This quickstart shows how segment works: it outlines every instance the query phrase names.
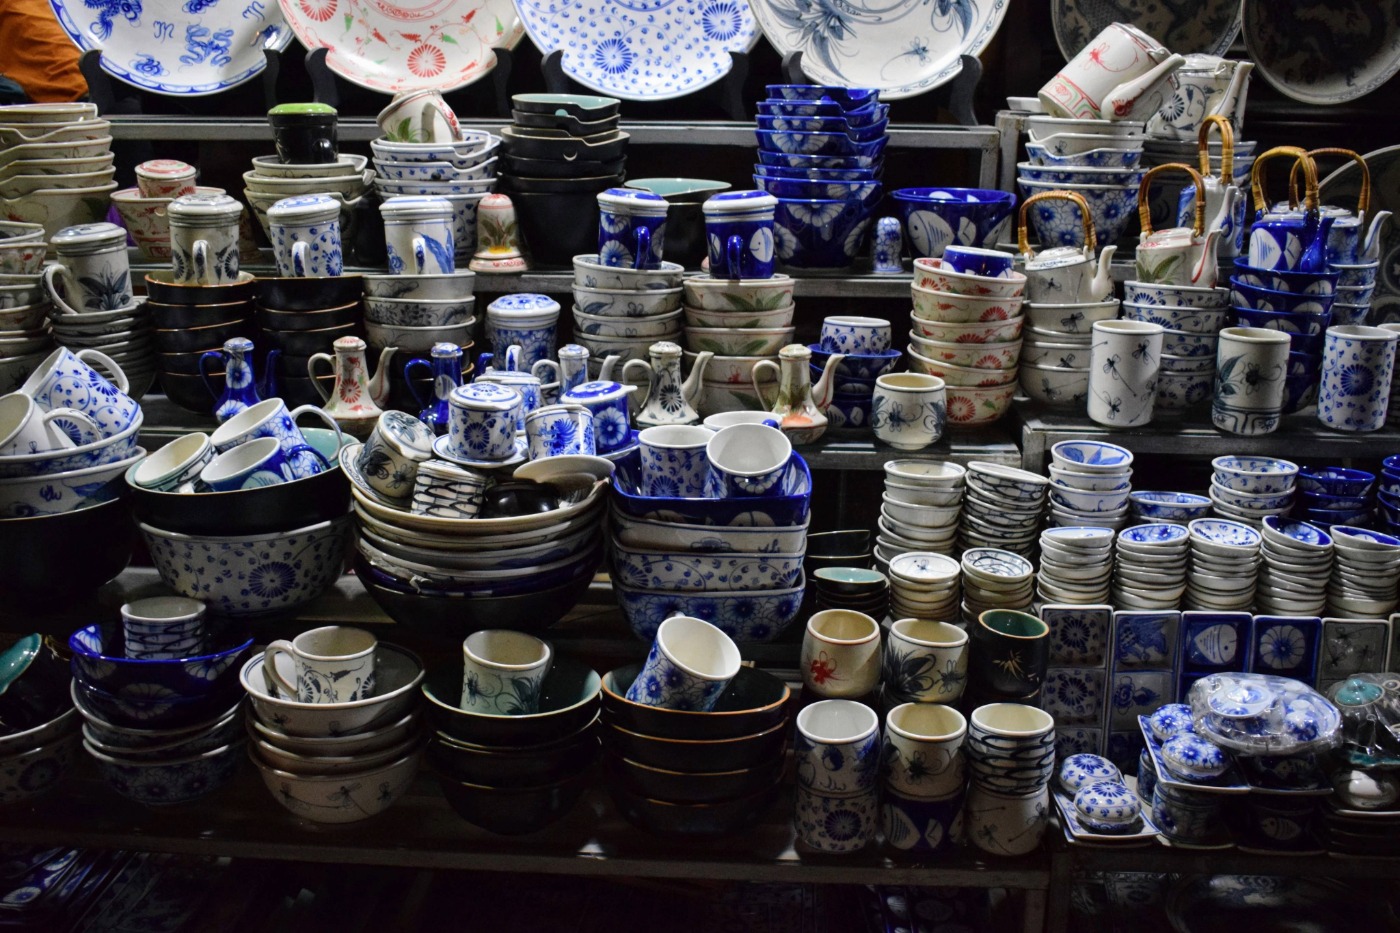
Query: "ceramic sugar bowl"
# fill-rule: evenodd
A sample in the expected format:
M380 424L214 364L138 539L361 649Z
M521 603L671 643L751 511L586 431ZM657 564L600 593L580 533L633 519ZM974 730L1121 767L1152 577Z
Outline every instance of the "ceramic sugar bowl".
M1141 805L1135 793L1120 781L1101 781L1087 785L1075 794L1074 803L1077 818L1085 827L1095 832L1110 834L1119 834L1128 832L1140 822Z

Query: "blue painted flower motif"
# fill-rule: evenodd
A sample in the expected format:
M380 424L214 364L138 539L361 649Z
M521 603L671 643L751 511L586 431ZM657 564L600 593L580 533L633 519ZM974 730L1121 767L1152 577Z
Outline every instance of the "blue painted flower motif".
M597 67L610 74L618 74L631 70L635 55L626 39L619 37L614 37L599 43L593 51L593 60Z
M597 442L606 450L615 449L625 443L629 433L629 425L626 417L618 408L610 407L594 413L594 425Z
M249 574L248 583L248 591L263 599L275 599L284 595L296 585L296 569L285 562L274 561L258 567Z
M743 12L734 0L720 0L706 6L701 12L700 17L705 36L710 39L722 42L730 40L739 34L743 24Z
M1344 393L1350 395L1364 395L1370 392L1375 382L1374 374L1369 367L1357 363L1342 367L1340 374L1340 384Z
M861 833L863 824L859 813L854 810L841 808L834 810L826 816L823 822L823 827L827 835L837 842L846 842L854 839Z

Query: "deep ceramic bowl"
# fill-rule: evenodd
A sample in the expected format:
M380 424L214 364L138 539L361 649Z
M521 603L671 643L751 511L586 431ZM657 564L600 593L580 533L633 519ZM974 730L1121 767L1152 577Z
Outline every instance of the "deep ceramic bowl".
M137 448L137 443L144 417L139 411L133 423L124 430L110 437L61 451L44 451L36 453L8 455L0 459L0 479L31 477L69 472L128 459Z
M539 713L514 716L484 715L458 707L462 683L461 666L438 667L423 681L421 690L428 703L428 718L434 729L452 739L481 746L519 747L546 745L577 733L598 716L600 677L584 663L568 656L556 656L541 686Z
M81 730L85 743L110 757L124 761L168 760L189 757L216 749L241 739L244 731L243 726L242 706L238 705L211 725L205 722L182 730L133 730L101 722L84 711L84 722ZM150 737L177 733L181 737L157 743ZM125 744L134 741L138 734L143 744L136 746ZM112 742L102 741L112 737Z
M314 737L290 736L255 716L246 717L245 722L249 736L280 750L309 758L348 758L365 754L382 752L400 745L420 730L422 716L414 709L395 722L349 735Z
M142 685L143 690L124 690L119 693L110 692L85 681L78 675L72 683L73 701L86 718L119 728L165 730L183 729L211 719L237 701L238 695L237 684L225 682L210 692L192 696L183 696L162 685Z
M70 705L59 714L27 729L0 737L0 760L26 752L48 744L60 736L76 731L80 719L78 710Z
M1314 468L1302 467L1298 473L1297 480L1299 487L1306 492L1321 493L1334 496L1365 496L1370 490L1376 479L1375 475L1365 471L1340 467L1330 467Z
M927 258L940 258L946 246L953 244L982 248L994 243L996 234L1010 216L1016 201L1015 195L997 190L964 188L903 188L891 192L891 198L896 204L913 256Z
M120 795L149 806L165 806L185 803L205 797L220 789L232 779L242 761L245 742L239 742L187 757L168 760L154 759L147 761L121 760L104 753L85 741L84 748L95 761L98 772L107 784Z
M786 719L762 732L721 739L699 740L661 738L637 733L614 722L610 713L603 713L602 734L604 752L655 768L680 772L715 772L740 770L760 766L781 757L789 729Z
M1296 337L1318 337L1323 334L1331 323L1331 312L1324 313L1252 310L1237 306L1233 308L1238 326L1259 328L1273 330Z
M1058 167L1114 168L1125 169L1135 168L1140 162L1143 152L1140 145L1134 148L1121 148L1107 147L1091 149L1081 152L1060 155L1044 144L1027 141L1025 145L1026 151L1033 161L1045 166Z
M237 670L250 651L254 640L236 625L219 627L210 620L215 632L211 640L218 649L193 658L177 660L143 660L125 656L122 626L116 623L94 624L78 630L68 640L74 674L81 680L106 692L159 697L169 692L185 699L219 693L230 686L236 691Z
M264 653L257 652L243 664L239 674L240 682L251 699L253 712L265 722L276 724L280 730L291 736L314 737L344 735L365 731L398 721L415 705L424 674L421 660L406 649L380 640L376 654L376 671L377 685L375 696L352 702L323 704L305 703L283 697L270 685L263 668ZM284 655L278 657L279 669L290 680L293 674L291 660Z
M125 487L120 475L146 455L144 448L137 447L123 460L61 473L53 473L40 476L0 479L0 517L29 517L63 514L107 502L120 497Z
M1260 311L1309 313L1316 315L1326 314L1333 303L1326 297L1280 291L1245 284L1237 276L1232 278L1230 296L1231 304L1237 309L1246 309Z
M384 765L358 772L316 776L295 774L277 769L252 756L270 793L284 808L297 817L320 823L350 823L370 818L391 807L411 785L417 774L423 751L420 745L406 756Z
M873 385L873 380L891 371L897 364L902 355L901 350L891 349L878 354L846 354L842 360L837 363L837 375L848 379L869 380ZM809 345L812 355L812 366L824 370L827 361L833 354L821 349L819 345Z
M9 804L31 799L44 793L61 783L70 772L79 752L81 735L74 729L52 738L43 744L15 754L0 757L0 805Z
M792 694L784 682L770 673L754 667L743 667L718 699L713 710L703 713L643 705L626 699L626 692L641 670L642 664L631 664L610 672L602 678L602 702L608 721L639 734L660 738L682 740L722 740L764 732L784 721Z
M748 795L711 803L679 803L651 798L635 792L620 780L610 780L607 787L617 808L628 821L648 832L681 836L725 836L753 827L778 799L782 786L781 780Z
M870 225L873 220L873 208L856 201L778 198L774 222L775 252L780 265L797 269L842 269L853 265L858 257L864 255Z
M1237 283L1279 292L1324 297L1333 296L1339 279L1339 272L1318 273L1292 272L1259 269L1237 260L1235 266L1235 274L1231 280Z
M781 776L784 763L779 757L750 768L724 772L683 772L657 768L611 755L606 758L606 771L611 782L619 782L631 793L651 800L682 804L715 804L752 795L775 784Z
M519 835L535 832L563 818L574 806L592 781L595 772L591 767L559 781L543 785L502 787L461 782L442 774L437 775L443 795L454 811L464 820L487 831L502 835Z
M874 159L881 156L889 140L887 135L863 142L855 140L849 133L832 133L777 131L754 129L760 150L788 155L837 157L844 158L856 157Z
M647 642L652 641L661 622L677 613L707 620L739 643L765 643L777 639L795 619L802 603L805 587L802 583L793 588L716 594L634 589L614 584L614 590L624 616L637 637Z
M1216 483L1236 491L1253 494L1281 493L1292 488L1300 468L1293 462L1274 458L1237 456L1221 456L1212 461Z
M1066 190L1080 194L1088 202L1098 242L1101 246L1116 243L1122 235L1130 219L1135 217L1138 185L1071 185L1017 180L1023 197L1028 198L1043 191ZM1069 201L1044 201L1034 205L1028 213L1042 248L1083 245L1083 226L1078 205Z
M439 733L431 738L427 751L428 762L436 773L460 782L505 787L532 786L560 781L592 766L599 753L598 729L591 722L576 733L545 744L505 747L477 745L455 741Z
M1047 166L1029 162L1017 163L1018 178L1027 181L1069 185L1083 184L1110 185L1140 183L1144 171L1133 168L1082 166Z
M1210 500L1206 497L1183 493L1164 491L1133 491L1128 498L1136 512L1144 519L1182 523L1197 518L1205 517L1211 506Z
M756 188L781 198L805 199L827 199L843 201L856 201L866 207L873 206L880 198L882 191L881 183L877 180L865 180L847 181L825 180L818 181L771 177L756 173L753 177Z
M0 520L0 539L6 543L6 558L0 561L0 593L22 604L41 603L49 612L57 605L84 600L95 590L121 573L131 557L136 530L131 520L129 505L123 498L60 514ZM55 586L55 568L62 568L62 586Z

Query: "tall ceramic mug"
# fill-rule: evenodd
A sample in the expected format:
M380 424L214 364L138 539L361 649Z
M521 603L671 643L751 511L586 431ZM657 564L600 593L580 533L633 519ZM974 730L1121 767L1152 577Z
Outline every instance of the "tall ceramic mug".
M1117 120L1144 119L1159 109L1167 96L1163 91L1171 74L1186 62L1184 56L1171 53L1156 40L1133 26L1123 23L1113 23L1097 35L1040 90L1038 96L1047 113L1058 117Z
M1264 328L1228 327L1219 332L1212 412L1212 421L1217 428L1234 434L1251 435L1270 433L1276 429L1283 407L1290 342L1289 334Z
M739 671L741 660L739 648L726 633L704 620L685 616L673 616L660 623L647 658L640 672L627 691L626 698L635 703L693 712L707 712L713 709L719 698Z
M840 609L818 611L809 619L801 648L800 669L804 685L814 696L825 698L842 698L857 699L871 693L879 683L881 667L881 630L878 622L870 616L860 612Z
M454 112L437 89L428 88L414 91L407 91L396 94L389 104L376 116L376 121L390 142L433 143L455 141L460 138L460 127Z
M709 464L706 453L707 444L713 433L707 428L689 425L664 425L645 428L639 434L643 495L651 497L675 497L696 498L703 497L709 473Z
M712 277L735 279L767 279L773 276L775 256L774 221L777 199L767 193L755 190L725 192L711 197L703 205L707 238L709 272Z
M243 211L243 204L229 195L207 192L181 196L172 201L167 210L170 228L173 276L176 283L197 285L218 285L236 282L239 276L239 226Z
M97 350L86 348L73 352L63 346L51 354L30 374L18 391L31 397L45 411L57 408L72 408L82 412L95 421L104 437L111 437L128 429L141 417L141 405L125 393L130 385L120 366L109 357ZM111 381L91 366L89 361L111 375Z
M663 259L665 228L669 206L665 199L648 191L626 188L611 188L596 195L600 213L598 239L599 260L603 265L634 269L659 269Z
M44 268L43 281L50 298L61 313L70 314L109 311L128 307L134 302L126 246L126 231L118 225L106 222L69 226L58 231L49 240L57 254L57 261ZM62 280L62 295L56 286L55 279Z
M328 194L311 194L282 199L274 203L267 211L270 237L279 273L283 276L308 277L339 276L344 268L339 220L341 203Z
M1397 333L1363 325L1343 325L1327 328L1317 409L1319 421L1333 430L1362 432L1378 430L1385 424L1396 358Z
M877 438L900 450L920 450L938 442L946 428L947 416L946 385L940 377L916 373L897 373L878 376L873 393L870 422Z
M458 458L477 463L499 463L516 457L515 435L522 401L520 393L511 387L484 382L477 382L459 386L452 390L448 400L452 411L447 444Z
M1149 423L1152 418L1165 329L1159 324L1127 320L1096 321L1092 328L1089 381L1088 414L1093 421L1112 427L1134 427Z
M385 229L385 238L389 272L395 275L452 274L455 270L455 246L453 230L453 208L451 202L439 197L399 196L389 198L379 206Z

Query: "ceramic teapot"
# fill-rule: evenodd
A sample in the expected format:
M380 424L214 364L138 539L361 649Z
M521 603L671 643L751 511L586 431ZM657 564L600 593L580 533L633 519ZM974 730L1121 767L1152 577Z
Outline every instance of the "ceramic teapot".
M1111 270L1111 262L1117 246L1107 246L1095 261L1097 241L1089 205L1081 195L1070 191L1048 191L1033 195L1022 203L1018 220L1018 249L1025 258L1024 271L1027 277L1026 297L1030 302L1057 304L1096 302L1105 300L1112 295L1114 286ZM1028 210L1035 203L1053 200L1067 200L1076 204L1081 212L1085 243L1083 247L1056 247L1036 253L1030 248L1028 232Z
M1150 135L1165 138L1189 139L1196 135L1204 119L1214 115L1230 120L1243 113L1242 97L1254 65L1252 61L1237 61L1206 54L1189 54L1173 77L1173 91L1164 104L1147 122L1147 131Z
M1054 116L1118 121L1145 120L1160 109L1167 96L1170 78L1187 61L1183 55L1172 53L1151 36L1126 23L1112 23L1097 35L1040 90L1038 96L1046 112Z
M1217 253L1219 257L1232 258L1239 254L1243 246L1245 220L1246 198L1238 195L1238 190L1234 183L1234 132L1228 120L1218 114L1205 117L1198 134L1198 171L1204 180L1206 216L1220 218L1220 209L1227 188L1235 187L1237 194L1233 207L1221 225L1221 234L1217 242ZM1178 227L1190 226L1194 217L1196 190L1193 185L1182 190L1178 203ZM1210 170L1211 162L1209 140L1212 129L1221 136L1221 161L1219 178L1214 177Z
M845 354L832 354L827 361L821 376L815 384L811 382L809 368L812 354L810 348L801 344L791 344L781 349L778 363L764 359L754 365L751 378L757 396L780 421L780 428L794 445L813 443L823 435L829 422L824 412L830 406L836 385L836 371ZM764 385L775 380L779 383L776 395L771 401L765 396ZM761 374L772 371L772 377L761 379Z
M634 382L633 373L646 378L637 378L638 393L632 400L638 407L633 420L642 427L676 424L690 425L699 424L701 419L694 406L699 402L704 372L714 354L709 351L698 352L689 376L682 381L681 376L682 347L668 340L651 344L649 351L650 361L631 359L622 366L623 382Z
M1222 234L1222 225L1227 224L1239 191L1233 184L1225 187L1216 217L1207 232L1205 225L1207 197L1197 194L1194 198L1193 224L1189 227L1177 227L1154 231L1151 224L1151 206L1148 194L1152 180L1164 172L1183 171L1192 177L1194 192L1206 192L1207 187L1202 175L1185 163L1168 163L1148 169L1140 182L1138 198L1142 234L1135 256L1136 281L1156 285L1214 288L1218 279L1217 244Z
M1391 216L1391 211L1380 211L1370 217L1370 224L1363 236L1362 229L1366 224L1371 198L1371 180L1369 166L1364 157L1354 151L1335 147L1329 147L1309 151L1307 155L1315 160L1319 155L1337 155L1354 161L1360 169L1361 181L1355 213L1337 206L1321 205L1321 215L1334 217L1334 223L1328 235L1327 260L1330 264L1362 264L1378 262L1380 253L1380 236ZM1299 165L1296 161L1290 175L1290 199L1287 205L1275 205L1275 211L1296 210L1298 206L1297 179Z
M222 349L206 351L199 359L200 374L214 401L213 415L221 423L264 399L278 396L274 373L281 350L271 349L266 358L261 382L255 379L253 354L255 345L249 338L235 337L226 341ZM225 375L224 389L219 391L210 377L209 364L222 367Z
M348 334L336 339L332 345L334 356L326 353L315 353L307 359L307 370L317 391L325 402L321 408L334 419L344 432L363 440L368 438L388 402L390 387L388 376L390 362L397 351L397 347L385 347L380 353L377 369L372 376L368 374L365 340ZM335 376L333 389L325 390L317 376L317 364L322 361L329 364Z
M1316 164L1302 148L1284 146L1271 149L1259 156L1253 167L1251 183L1256 215L1249 233L1249 265L1258 269L1315 273L1327 271L1327 238L1336 217L1322 216L1320 212ZM1277 156L1291 156L1302 164L1306 188L1301 211L1272 212L1268 211L1263 184L1265 164Z

